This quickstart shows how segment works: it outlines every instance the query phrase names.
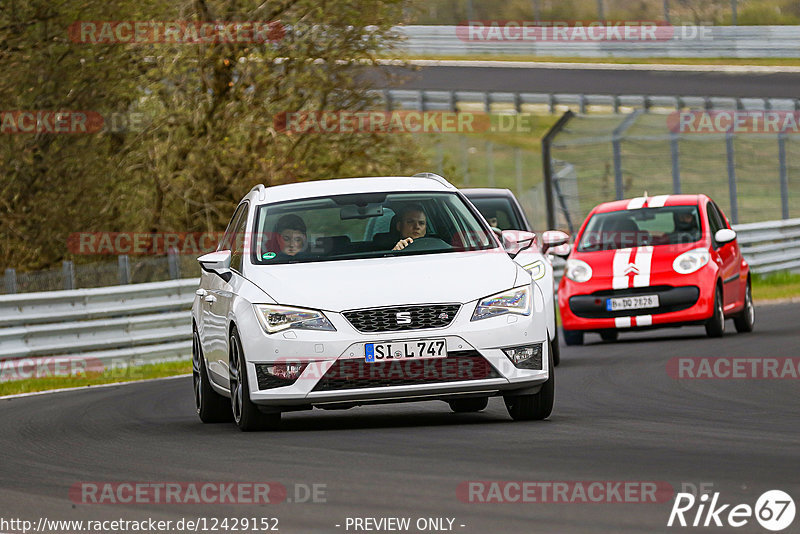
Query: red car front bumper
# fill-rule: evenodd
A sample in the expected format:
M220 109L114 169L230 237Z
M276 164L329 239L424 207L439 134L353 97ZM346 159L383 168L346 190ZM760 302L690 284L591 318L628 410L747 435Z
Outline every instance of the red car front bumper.
M673 326L702 323L712 316L717 276L714 266L708 265L689 275L680 275L676 273L651 273L650 286L613 290L611 278L596 278L584 283L578 283L563 277L559 286L558 297L562 325L565 330L596 331L615 329L648 328L659 326ZM659 307L620 311L608 311L605 306L608 298L636 295L659 295Z

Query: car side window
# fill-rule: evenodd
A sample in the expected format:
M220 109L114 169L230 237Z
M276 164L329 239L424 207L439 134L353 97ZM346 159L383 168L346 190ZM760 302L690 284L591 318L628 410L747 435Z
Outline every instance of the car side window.
M247 209L247 204L242 204L242 214L236 222L236 226L232 235L233 239L231 251L231 269L232 269L240 273L242 272L243 256L245 251L248 239L246 239Z
M717 231L723 228L721 221L718 214L711 203L707 203L707 214L712 242L714 248L719 247L714 237Z
M224 235L218 246L217 250L233 250L233 245L234 235L239 225L242 214L246 212L247 205L243 202L234 213L227 227Z

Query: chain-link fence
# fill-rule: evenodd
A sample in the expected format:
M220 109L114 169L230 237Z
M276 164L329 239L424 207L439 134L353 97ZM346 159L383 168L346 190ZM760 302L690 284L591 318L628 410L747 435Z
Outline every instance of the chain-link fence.
M200 276L200 268L194 256L174 254L148 257L120 255L109 261L76 264L71 261L63 261L61 268L19 273L9 267L0 277L0 291L5 294L87 288L161 281L173 279L196 277Z
M800 217L800 204L791 200L800 197L800 135L779 135L764 133L729 134L723 133L675 133L668 123L670 115L637 112L626 116L577 115L555 139L552 149L553 157L574 167L574 178L561 178L574 180L574 198L566 198L573 211L569 217L578 224L596 204L619 198L630 198L647 194L704 193L714 198L734 224Z

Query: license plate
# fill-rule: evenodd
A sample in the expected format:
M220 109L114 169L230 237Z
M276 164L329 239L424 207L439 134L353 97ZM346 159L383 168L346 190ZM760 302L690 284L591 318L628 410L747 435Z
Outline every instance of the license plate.
M612 298L606 299L606 307L607 311L615 311L633 309L655 308L659 306L659 299L658 295L641 295L637 296Z
M379 362L389 360L425 359L432 358L447 358L446 341L443 339L433 339L431 340L424 340L384 343L369 343L365 344L365 361L369 363Z

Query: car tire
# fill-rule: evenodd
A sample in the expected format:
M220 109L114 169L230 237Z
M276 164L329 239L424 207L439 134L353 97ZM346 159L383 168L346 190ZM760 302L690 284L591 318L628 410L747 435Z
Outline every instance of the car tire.
M723 297L719 287L717 287L715 291L714 300L714 310L712 316L705 322L705 327L708 337L716 338L724 336L725 324L725 320L723 308Z
M604 342L612 342L617 341L620 333L616 330L606 330L600 332L600 336Z
M203 423L220 423L232 421L233 417L230 401L225 397L216 392L211 385L197 331L193 330L192 358L193 366L193 384L195 396L196 413Z
M504 396L505 404L509 414L514 421L539 420L543 420L550 416L554 402L555 373L551 354L549 357L549 378L542 384L539 392L535 394L521 395L510 395Z
M474 398L467 398L450 400L448 403L452 411L456 413L466 413L479 412L488 406L488 397L478 397Z
M238 333L234 326L229 339L229 370L231 401L231 407L234 421L241 431L256 431L276 429L280 425L281 412L265 414L250 400L248 380L246 369L246 360Z
M734 318L735 327L738 333L748 333L753 331L755 315L754 306L752 300L751 284L749 278L746 286L745 301L744 308L741 313L741 314Z
M563 335L564 340L567 346L574 346L583 345L584 339L584 332L576 330L566 330L562 329Z
M553 359L554 366L558 366L560 363L560 344L558 330L558 325L554 322L555 326L554 333L554 339L552 339L550 343ZM557 309L553 311L556 315L554 316L557 317Z

